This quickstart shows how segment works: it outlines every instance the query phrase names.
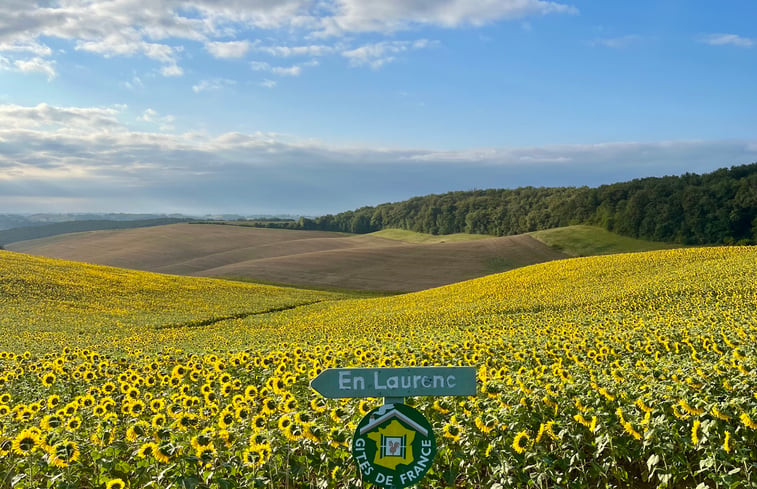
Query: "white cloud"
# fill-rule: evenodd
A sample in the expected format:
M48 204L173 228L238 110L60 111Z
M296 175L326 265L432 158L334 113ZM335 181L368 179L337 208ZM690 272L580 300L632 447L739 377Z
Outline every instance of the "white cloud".
M702 41L708 44L716 46L728 45L740 47L752 47L757 45L757 40L755 39L748 38L734 34L713 34L705 37Z
M149 123L154 124L159 126L160 130L165 131L170 131L174 129L173 123L175 122L175 118L173 115L169 115L161 116L158 112L151 108L147 108L143 113L142 116L138 117L138 120Z
M54 67L55 61L44 59L39 57L35 57L27 60L15 60L13 63L14 67L19 71L25 73L41 73L47 75L48 81L53 80L57 74Z
M266 88L273 88L277 86L277 82L273 80L266 79L261 82L260 81L260 85Z
M168 64L170 65L163 66L160 71L163 76L168 77L173 77L182 76L184 72L182 68L175 64Z
M251 70L256 71L260 71L267 72L275 74L282 76L299 76L302 70L300 65L294 65L287 67L273 66L266 62L254 61L250 63Z
M108 131L122 127L117 117L126 107L57 107L42 103L32 107L9 104L0 106L0 127L8 127L28 129L33 128L52 128L56 130L62 130L71 131L82 130L86 133Z
M215 210L245 212L261 208L310 213L332 212L425 194L472 188L513 187L531 185L595 185L648 176L711 171L719 167L757 161L757 140L630 142L524 147L474 148L459 151L338 146L268 133L229 133L213 136L206 134L138 131L121 122L126 107L59 107L42 104L36 106L0 105L0 206L8 211L22 212L28 209L30 195L41 206L69 194L85 200L91 208L129 211L136 202L151 202L153 212L189 205ZM148 108L141 113L139 123L164 126L174 119ZM67 210L50 203L48 210Z
M348 58L353 66L357 66L368 65L375 69L395 60L395 55L407 51L421 49L437 45L439 42L424 39L413 41L387 41L365 45L354 49L343 51L342 56Z
M0 52L28 52L37 56L46 57L52 54L51 48L43 44L41 44L35 41L17 41L13 43L0 43Z
M218 78L207 80L201 80L198 84L193 85L192 89L195 93L199 93L207 91L217 91L222 89L236 84L237 83L233 80Z
M568 4L545 0L385 0L378 1L348 0L195 0L188 2L173 0L119 0L111 1L73 0L58 1L38 0L3 0L0 4L0 54L5 53L0 64L4 69L18 61L25 70L41 72L50 75L56 53L42 41L57 39L71 42L75 49L108 57L125 56L142 56L160 63L163 76L180 76L183 72L177 56L189 41L202 43L214 57L234 59L243 57L252 49L278 57L306 56L317 57L345 51L344 37L328 43L302 44L315 36L344 36L358 32L389 33L424 25L452 28L555 13L575 13L576 9ZM261 35L264 30L280 30L300 43L292 46L258 46L262 41L239 39L244 35ZM381 57L371 61L375 65L382 64ZM287 74L294 75L297 69L291 66Z
M227 59L244 57L250 48L250 43L246 40L241 41L215 42L207 42L205 46L208 52L215 57Z
M256 51L263 52L278 57L284 57L307 56L317 57L324 56L335 53L339 47L320 44L317 45L285 46L261 46L255 47Z
M632 34L618 37L602 38L598 38L590 41L589 45L611 48L625 48L642 40L642 36Z
M273 67L271 70L272 73L283 76L299 76L301 73L301 67L296 65L288 67Z
M569 5L552 1L536 0L395 0L372 1L356 0L339 0L336 4L336 12L334 16L323 20L324 29L323 34L337 34L341 32L390 32L409 29L416 25L433 25L451 28L466 25L478 26L502 20L520 19L530 16L558 13L577 13L577 9Z
M123 86L129 90L135 91L144 88L144 84L141 78L135 74L132 78L133 79L123 82Z

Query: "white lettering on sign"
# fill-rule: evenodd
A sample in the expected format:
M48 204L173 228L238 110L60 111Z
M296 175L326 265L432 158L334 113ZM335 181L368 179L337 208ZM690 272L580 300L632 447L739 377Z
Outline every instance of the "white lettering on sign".
M455 388L457 385L457 378L453 375L444 376L440 375L391 375L387 377L382 377L377 371L373 371L373 387L376 389L416 389L420 388L435 389ZM348 371L341 371L339 377L339 388L345 390L358 390L365 389L365 379L361 376L356 376L352 377L352 373ZM348 378L352 379L350 384Z
M311 388L325 397L333 398L366 397L382 397L443 396L475 395L476 390L476 371L474 367L407 367L401 368L333 368L322 371L311 381Z

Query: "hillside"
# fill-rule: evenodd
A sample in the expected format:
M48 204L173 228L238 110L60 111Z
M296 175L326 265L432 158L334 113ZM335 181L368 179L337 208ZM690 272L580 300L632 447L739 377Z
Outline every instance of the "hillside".
M125 229L165 225L188 221L188 218L150 218L148 219L125 219L121 220L105 219L84 219L49 223L39 222L26 222L20 227L0 230L0 247L14 242L41 238L63 234L99 230Z
M638 252L677 248L680 245L635 239L619 235L595 226L579 225L574 225L529 233L529 235L555 249L571 256L590 256L619 253Z
M528 236L518 236L444 242L410 242L376 236L314 231L301 231L201 224L177 224L166 226L125 230L78 233L14 243L7 246L9 250L56 258L156 272L196 276L240 278L301 286L382 291L414 291L457 282L540 262L563 258L567 256Z
M704 244L757 244L757 163L718 170L704 175L691 174L646 178L595 187L577 187L497 189L462 191L415 197L405 201L385 204L289 223L284 227L364 233L390 228L397 228L431 234L475 233L496 236L514 235L578 224L594 225L627 237L689 245Z
M380 401L324 399L308 387L310 380L326 368L425 365L471 365L477 368L478 395L466 398L418 397L408 399L431 423L440 453L424 483L432 487L478 487L495 479L508 486L558 488L568 476L575 487L690 488L708 482L746 488L751 481L757 448L757 249L750 247L682 249L559 260L416 293L372 299L342 299L336 295L106 268L0 251L0 326L15 333L0 336L0 412L6 414L2 441L17 448L0 456L0 473L18 479L33 462L35 488L57 476L77 487L98 487L117 476L142 487L157 481L207 481L211 487L256 487L262 476L275 487L360 485L356 465L348 460L352 427ZM55 446L48 451L30 449L40 442L38 436ZM63 464L47 463L56 455Z
M73 340L67 334L79 335L86 342L110 343L125 335L136 335L154 329L181 329L207 325L234 317L238 318L310 304L315 302L344 298L339 294L200 278L173 276L38 257L0 250L0 329L15 333L2 335L0 351L10 343L24 342L32 350Z

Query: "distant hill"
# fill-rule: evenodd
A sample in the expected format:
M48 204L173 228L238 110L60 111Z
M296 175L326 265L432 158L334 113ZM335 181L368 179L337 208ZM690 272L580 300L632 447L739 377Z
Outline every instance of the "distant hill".
M123 229L166 225L189 221L189 218L151 218L149 219L117 220L81 220L57 222L46 224L28 224L23 227L12 228L0 231L0 247L4 247L10 243L47 237L63 234L100 230Z
M473 233L500 236L513 235L579 224L595 225L623 236L647 240L685 244L753 244L757 242L757 163L718 170L705 175L689 174L641 179L594 188L580 187L497 189L453 192L413 198L403 202L383 204L311 219L302 218L295 223L269 225L275 227L325 230L358 233L369 233L389 228L396 228L437 235L457 233Z
M406 231L400 240L376 236L317 231L297 231L248 227L185 223L155 227L69 234L13 243L5 247L11 250L49 257L156 272L187 275L235 278L309 287L401 292L422 290L538 263L564 258L568 256L529 236L517 236L446 242L424 242L424 236L409 236Z
M650 251L676 248L680 245L635 239L619 235L595 226L575 225L529 233L529 235L557 250L572 256L592 256L609 254Z

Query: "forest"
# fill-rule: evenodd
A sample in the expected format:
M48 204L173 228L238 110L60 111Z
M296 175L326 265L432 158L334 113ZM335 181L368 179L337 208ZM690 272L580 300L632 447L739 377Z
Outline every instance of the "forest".
M432 234L470 233L505 236L577 224L597 225L621 235L642 239L684 244L753 244L757 242L757 162L718 170L702 175L690 173L678 176L652 177L594 187L532 187L462 191L416 197L401 202L384 204L315 218L304 218L288 223L261 223L260 226L366 233L388 228L397 228Z

